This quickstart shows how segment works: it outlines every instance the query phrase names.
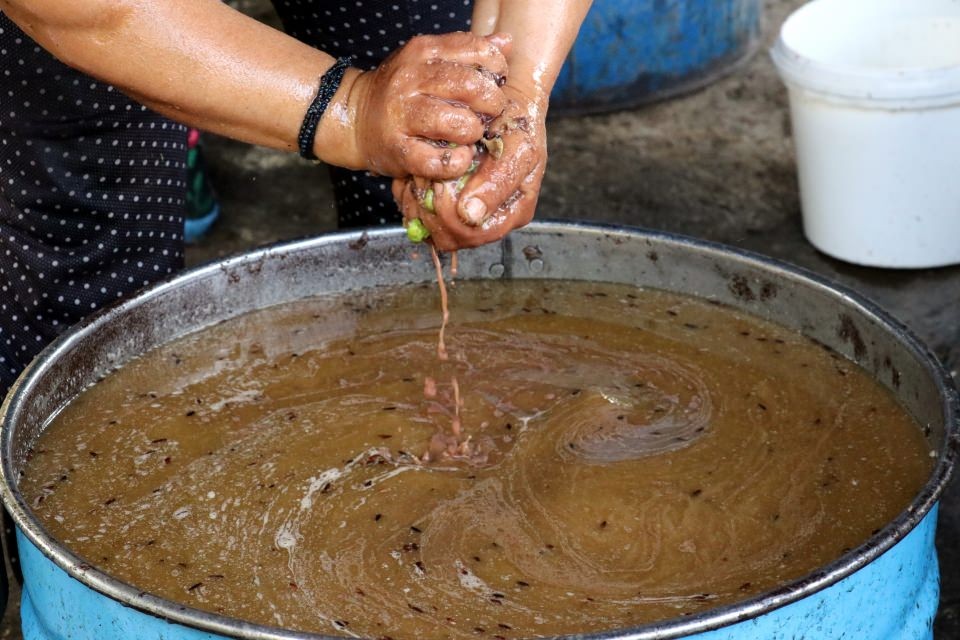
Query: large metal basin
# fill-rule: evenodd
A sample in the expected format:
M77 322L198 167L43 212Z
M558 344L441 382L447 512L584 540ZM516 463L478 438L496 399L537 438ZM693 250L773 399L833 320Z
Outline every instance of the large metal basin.
M907 509L864 544L800 580L750 600L691 616L627 630L610 630L590 637L642 639L691 637L703 640L801 638L929 638L938 602L938 567L933 543L937 501L954 464L958 439L958 398L949 378L928 350L895 321L867 301L807 273L755 255L674 236L613 227L542 223L512 233L504 242L460 254L461 278L548 278L619 282L680 292L735 307L800 331L862 366L893 393L920 424L938 460L930 478ZM19 379L2 408L2 497L17 523L25 582L22 601L23 633L28 640L191 639L228 637L286 639L323 637L252 624L187 608L116 581L64 548L44 530L17 489L27 451L53 414L85 387L149 348L247 311L325 293L375 286L428 281L435 277L425 250L413 259L414 250L400 229L326 236L263 249L185 273L86 321L50 345Z

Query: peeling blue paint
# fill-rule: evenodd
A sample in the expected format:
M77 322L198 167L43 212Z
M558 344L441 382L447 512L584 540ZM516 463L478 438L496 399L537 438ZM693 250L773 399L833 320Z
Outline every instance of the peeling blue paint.
M580 113L630 107L697 87L718 76L753 50L758 38L761 7L760 0L595 0L555 86L551 98L551 113Z

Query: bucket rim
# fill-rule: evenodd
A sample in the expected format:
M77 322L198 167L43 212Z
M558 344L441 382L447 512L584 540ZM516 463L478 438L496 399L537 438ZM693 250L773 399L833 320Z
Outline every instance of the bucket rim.
M781 77L787 84L839 100L853 102L860 107L916 109L931 108L960 104L960 59L950 64L926 67L911 67L871 68L853 64L828 63L806 55L788 42L791 29L797 23L823 7L824 0L813 0L796 9L783 22L769 53ZM960 19L960 10L955 9L955 18Z
M511 236L530 237L578 232L627 239L644 239L739 261L743 264L773 270L821 290L852 306L895 335L935 381L944 422L944 442L929 478L908 506L865 542L842 555L838 559L780 587L734 603L688 616L627 628L558 636L556 640L668 640L719 629L766 614L826 589L874 561L908 535L936 505L952 474L960 446L960 396L948 372L929 348L914 335L912 331L864 295L805 268L744 249L679 234L604 223L541 220L513 232ZM187 606L140 590L87 563L51 535L36 518L19 489L11 455L12 433L17 417L37 385L37 379L56 362L56 354L67 351L115 317L186 282L197 280L238 267L262 265L263 261L290 253L324 246L380 240L407 242L403 228L330 233L310 238L280 242L183 271L85 319L50 343L21 373L0 406L0 497L21 533L48 559L70 576L100 594L143 613L209 633L248 640L342 640L341 636L302 632L253 623Z

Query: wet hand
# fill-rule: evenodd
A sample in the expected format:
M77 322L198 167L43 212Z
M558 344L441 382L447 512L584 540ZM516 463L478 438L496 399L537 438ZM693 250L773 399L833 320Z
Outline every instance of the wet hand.
M504 112L490 123L475 161L458 180L438 181L415 178L395 181L393 191L408 227L416 220L414 235L423 236L429 234L430 240L438 249L446 251L477 246L498 240L513 229L526 225L533 218L547 159L544 105L508 84L503 89L508 99Z
M468 170L473 159L473 143L482 137L486 124L503 112L507 100L501 87L508 71L504 53L510 46L509 35L481 37L466 32L442 35L417 37L395 52L375 70L356 75L350 88L345 109L340 115L354 122L355 164L376 174L394 176L416 175L439 181L458 178Z

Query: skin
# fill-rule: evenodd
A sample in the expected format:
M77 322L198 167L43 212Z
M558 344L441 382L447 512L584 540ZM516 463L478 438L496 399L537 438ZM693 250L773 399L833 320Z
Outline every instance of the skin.
M217 0L0 0L0 8L37 42L67 64L115 86L142 103L180 122L247 142L287 150L296 150L298 132L306 109L316 94L319 78L335 59L248 17ZM397 177L415 175L435 180L453 179L463 174L473 160L469 144L481 136L484 122L502 113L508 101L498 82L506 74L510 37L490 34L458 33L414 38L371 73L349 68L318 129L313 149L318 158L329 164ZM464 145L450 150L429 140L453 141Z
M448 251L477 246L497 240L513 229L527 224L533 217L547 158L546 129L545 123L550 94L565 58L590 7L591 0L474 0L473 31L480 36L502 31L513 36L512 47L506 54L510 72L503 89L506 99L505 110L488 125L487 136L501 137L504 147L498 159L491 154L481 154L479 168L461 189L456 181L435 181L426 176L394 181L393 192L406 220L419 218L431 233L431 241L438 249ZM425 211L421 203L426 189L434 190L434 213Z

